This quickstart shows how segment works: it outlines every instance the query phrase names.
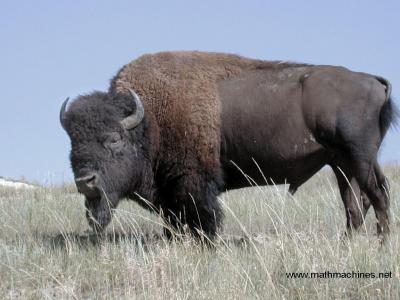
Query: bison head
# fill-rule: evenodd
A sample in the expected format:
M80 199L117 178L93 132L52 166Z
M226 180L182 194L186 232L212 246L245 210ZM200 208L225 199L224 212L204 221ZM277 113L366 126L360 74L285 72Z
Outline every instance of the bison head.
M95 92L86 96L80 96L67 107L68 99L63 103L60 112L60 122L69 135L71 142L71 149L70 158L77 188L85 196L86 216L91 227L97 231L103 230L110 222L113 208L117 206L119 199L125 197L134 186L133 178L141 178L141 170L140 166L145 158L143 147L145 132L144 110L140 98L134 91L130 90L130 94L118 95L112 95L107 93Z

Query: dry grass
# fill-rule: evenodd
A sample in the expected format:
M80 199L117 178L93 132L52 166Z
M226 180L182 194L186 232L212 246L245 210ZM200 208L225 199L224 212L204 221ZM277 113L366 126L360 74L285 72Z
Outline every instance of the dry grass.
M109 226L107 239L102 241L87 232L88 226L84 217L83 199L70 187L50 188L22 191L0 188L0 299L79 299L83 298L98 299L307 299L350 298L354 299L385 298L399 299L400 293L400 221L399 216L400 168L392 167L385 170L391 182L392 193L392 233L386 244L381 247L375 235L375 222L372 210L368 214L366 226L350 240L342 238L345 224L344 212L333 177L324 172L302 187L294 197L288 195L283 187L252 188L226 193L221 198L226 214L224 228L217 240L215 249L202 248L192 240L186 239L180 242L168 242L161 237L160 218L144 211L131 202L123 202L117 211L113 223ZM287 278L286 272L392 272L392 278L336 279L299 279Z

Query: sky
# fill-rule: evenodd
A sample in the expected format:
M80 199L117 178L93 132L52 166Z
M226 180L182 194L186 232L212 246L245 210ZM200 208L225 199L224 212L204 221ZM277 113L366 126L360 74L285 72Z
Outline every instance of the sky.
M400 99L400 17L400 1L285 1L224 1L209 0L195 1L95 1L91 0L79 1L8 1L0 0L0 176L25 179L43 184L69 182L73 179L69 161L70 140L59 124L59 109L66 97L74 97L97 90L107 91L110 80L123 65L143 54L169 50L201 50L234 53L254 58L270 60L285 60L318 64L342 65L354 70L385 76L392 84L394 98ZM385 139L383 148L380 153L380 160L384 165L400 161L399 132L391 130Z

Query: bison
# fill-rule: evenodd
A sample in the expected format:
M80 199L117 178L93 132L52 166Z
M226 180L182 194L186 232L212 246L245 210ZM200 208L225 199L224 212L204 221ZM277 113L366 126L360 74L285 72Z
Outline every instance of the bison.
M383 237L389 232L389 208L388 185L377 160L377 153L387 130L395 120L396 109L390 97L392 85L382 77L351 71L342 67L249 59L235 55L199 52L165 52L145 55L124 66L112 80L108 92L96 92L81 96L67 106L68 99L62 104L59 120L71 139L71 164L78 190L85 195L86 215L91 228L101 232L111 220L112 212L122 198L134 199L143 206L162 214L172 229L180 231L185 227L196 236L203 234L212 239L221 224L223 215L217 196L223 191L245 187L255 183L259 185L289 183L291 194L326 164L331 166L336 176L347 217L347 227L349 232L360 227L371 203L376 213L378 234ZM165 229L167 236L171 236L170 229Z

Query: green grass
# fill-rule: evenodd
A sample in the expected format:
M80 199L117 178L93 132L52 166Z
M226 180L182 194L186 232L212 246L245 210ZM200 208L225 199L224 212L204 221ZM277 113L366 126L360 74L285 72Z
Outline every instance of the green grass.
M84 214L83 198L70 186L17 191L9 188L0 188L0 299L177 299L360 299L381 298L400 299L400 221L399 217L400 167L389 167L384 170L391 183L391 234L385 245L380 246L375 233L375 218L372 209L368 214L365 227L351 239L343 238L345 226L345 216L334 178L327 172L320 173L298 190L294 197L288 194L284 187L258 187L225 193L220 198L226 214L223 230L219 233L214 250L202 247L189 238L179 242L169 242L162 238L160 218L141 209L134 202L122 201L108 230L107 240L101 241L88 232L88 226ZM327 272L392 272L392 278L316 279L301 279L287 278L286 272Z

